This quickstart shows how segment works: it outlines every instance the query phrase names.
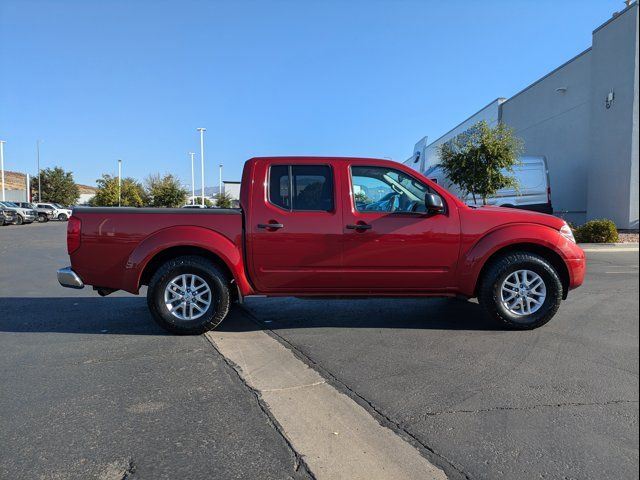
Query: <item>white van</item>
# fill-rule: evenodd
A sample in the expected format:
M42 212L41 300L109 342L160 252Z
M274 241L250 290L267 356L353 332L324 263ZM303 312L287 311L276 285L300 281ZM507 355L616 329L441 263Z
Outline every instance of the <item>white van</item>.
M520 158L521 164L513 168L513 173L519 183L518 190L510 188L498 191L496 195L487 199L487 204L492 205L532 210L544 213L552 214L551 192L546 158L542 156L529 156ZM446 188L470 205L477 205L482 205L482 199L477 197L474 203L472 194L464 197L459 187L449 181L440 165L436 165L425 171L425 176Z

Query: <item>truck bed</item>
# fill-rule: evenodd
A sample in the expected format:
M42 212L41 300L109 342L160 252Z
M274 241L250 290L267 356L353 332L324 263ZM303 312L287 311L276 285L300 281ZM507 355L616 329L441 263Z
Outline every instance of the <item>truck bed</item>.
M239 252L243 251L242 236L243 218L241 209L198 209L164 208L76 207L73 212L73 216L81 220L81 243L79 248L70 255L72 266L87 284L108 288L137 292L138 281L148 257L153 256L156 251L167 249L174 245L182 248L214 243L227 243Z

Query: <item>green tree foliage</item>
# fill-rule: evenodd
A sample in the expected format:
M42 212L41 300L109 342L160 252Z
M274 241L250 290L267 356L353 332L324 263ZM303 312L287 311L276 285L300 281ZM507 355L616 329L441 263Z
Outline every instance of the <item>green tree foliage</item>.
M67 206L75 204L80 196L80 192L79 188L74 182L72 172L68 172L59 167L41 169L41 187L42 199L38 199L38 179L37 175L31 178L31 184L32 198L36 201L52 202Z
M214 198L216 202L216 206L219 208L232 208L233 204L233 200L231 196L225 192L221 192L223 193L216 194Z
M205 197L204 199L204 203L206 207L212 207L215 205L214 204L209 198ZM195 196L194 204L197 205L201 205L201 198L202 197L198 196L196 198Z
M95 206L118 206L118 178L108 174L103 174L101 178L96 181L97 189L96 195L90 200L90 205ZM147 201L145 190L142 185L133 178L128 177L122 179L121 194L121 206L140 207L145 206Z
M177 178L170 174L162 176L158 174L152 174L145 180L147 197L149 202L149 206L154 207L176 208L184 205L187 197L187 192L182 186L180 182Z
M354 199L356 203L361 203L366 204L372 202L364 192L359 192L354 194Z
M513 173L513 167L519 164L518 158L522 150L522 141L518 139L510 128L501 123L492 128L484 120L473 126L466 132L441 145L439 151L444 172L451 181L459 186L465 195L472 194L475 203L478 196L486 205L488 197L495 195L497 191L507 187L518 188L518 182Z

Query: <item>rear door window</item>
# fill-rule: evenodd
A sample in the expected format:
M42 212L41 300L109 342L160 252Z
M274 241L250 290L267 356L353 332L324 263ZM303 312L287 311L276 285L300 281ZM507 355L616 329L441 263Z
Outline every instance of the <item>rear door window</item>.
M328 165L275 165L270 168L269 179L269 201L280 208L291 211L334 211L334 190L332 170Z

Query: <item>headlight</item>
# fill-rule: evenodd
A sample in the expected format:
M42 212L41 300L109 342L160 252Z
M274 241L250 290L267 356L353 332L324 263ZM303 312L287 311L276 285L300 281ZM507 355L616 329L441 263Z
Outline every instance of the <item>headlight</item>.
M574 243L576 243L575 236L574 238L573 232L569 225L565 223L560 229L560 234L567 239Z

